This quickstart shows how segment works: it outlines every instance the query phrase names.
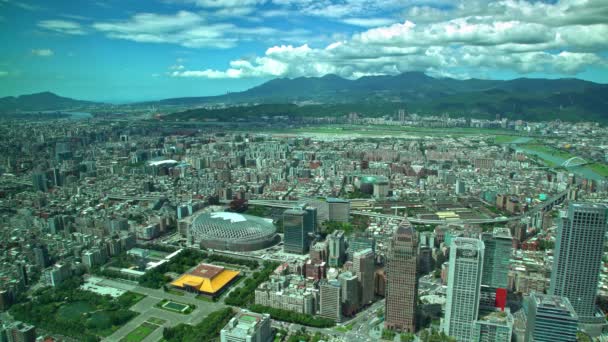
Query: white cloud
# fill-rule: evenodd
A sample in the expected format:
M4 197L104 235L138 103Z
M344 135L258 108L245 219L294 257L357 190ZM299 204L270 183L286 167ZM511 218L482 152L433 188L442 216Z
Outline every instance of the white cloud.
M395 20L388 18L348 18L341 21L350 25L364 27L372 27L383 26L391 24L395 22Z
M54 55L54 52L50 49L32 49L31 52L33 55L41 57L49 57Z
M72 35L83 35L86 33L80 24L76 22L64 20L43 20L38 23L37 26L48 30L63 34Z

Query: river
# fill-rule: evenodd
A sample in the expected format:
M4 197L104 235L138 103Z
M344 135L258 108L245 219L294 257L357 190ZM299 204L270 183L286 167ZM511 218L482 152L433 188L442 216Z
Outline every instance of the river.
M551 162L557 165L561 165L566 159L562 157L539 151L533 150L522 146L519 144L524 144L530 142L533 138L525 137L521 137L509 143L518 145L516 149L525 152L523 153L535 155L541 158ZM567 167L567 170L577 175L588 179L592 179L598 181L606 179L601 175L597 173L590 168L586 166L575 166L573 167Z

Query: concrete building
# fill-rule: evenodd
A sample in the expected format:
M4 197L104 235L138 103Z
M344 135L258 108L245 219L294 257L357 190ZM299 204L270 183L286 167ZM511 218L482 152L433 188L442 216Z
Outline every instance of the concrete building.
M448 277L448 285L445 315L442 327L444 332L448 335L454 337L459 341L472 341L474 323L478 317L481 284L483 264L484 244L481 240L469 238L458 237L452 240L450 247L450 255Z
M560 216L552 270L549 294L567 297L577 314L580 323L601 324L605 322L603 315L597 316L595 303L599 279L600 267L603 255L605 234L608 227L608 206L603 204L581 203L570 203L568 209L560 212Z
M514 319L509 311L490 311L486 312L481 312L478 319L473 324L472 340L479 342L511 342L512 338Z
M350 201L346 200L337 198L327 198L328 208L328 217L329 221L344 222L349 222Z
M510 261L512 250L512 238L509 229L496 227L491 233L481 233L481 240L485 243L482 280L482 284L491 288L508 288L508 274L510 266Z
M456 182L455 187L455 191L456 195L462 195L466 193L466 186L465 181L458 179Z
M319 315L326 318L334 320L337 322L342 322L342 291L340 283L338 280L330 280L328 281L324 281L320 283L320 306Z
M417 256L418 244L416 232L409 222L405 219L396 230L390 242L386 269L386 283L385 318L385 327L389 329L407 332L415 332L416 324L416 313L418 289L418 284L417 271L418 265Z
M374 299L374 283L375 263L374 259L375 257L374 252L370 249L364 249L354 254L353 259L353 270L356 276L358 277L361 288L361 295L360 300L361 305L369 305Z
M248 310L243 310L230 320L226 326L220 332L221 342L268 342L272 340L271 317L267 314L259 314L247 311Z
M52 267L44 272L44 276L47 284L48 284L54 287L59 286L63 281L67 279L72 275L72 271L70 265L66 263L61 264L56 264Z
M544 342L567 342L576 341L576 336L578 321L578 317L568 298L564 297L547 295L533 293L524 298L523 310L525 314L523 318L525 319L525 341Z
M36 330L34 326L18 321L16 321L9 324L0 327L0 339L5 337L7 342L32 342L36 341Z
M345 240L344 231L338 230L327 236L327 240L328 248L329 246L328 265L331 267L341 267L345 259L346 245Z
M312 315L316 313L318 304L318 300L319 291L311 286L302 276L296 275L273 275L268 281L259 285L255 292L255 303L260 305Z

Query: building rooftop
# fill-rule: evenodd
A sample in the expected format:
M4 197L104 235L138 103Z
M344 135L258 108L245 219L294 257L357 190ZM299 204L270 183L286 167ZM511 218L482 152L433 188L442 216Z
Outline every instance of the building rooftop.
M183 275L171 283L172 286L183 288L191 288L204 293L215 294L222 290L226 285L240 274L240 271L228 270L222 267L206 264L201 264L191 272Z

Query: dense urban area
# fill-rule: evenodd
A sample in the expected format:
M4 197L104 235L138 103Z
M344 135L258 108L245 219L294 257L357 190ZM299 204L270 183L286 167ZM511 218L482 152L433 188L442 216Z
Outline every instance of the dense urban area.
M608 341L608 258L605 253L608 207L608 127L595 122L527 121L506 118L480 119L419 115L400 109L371 117L356 111L340 116L295 117L278 114L228 122L195 119L151 106L116 114L106 107L95 113L61 113L3 118L0 127L0 333L0 341L249 341L253 342L346 341Z

